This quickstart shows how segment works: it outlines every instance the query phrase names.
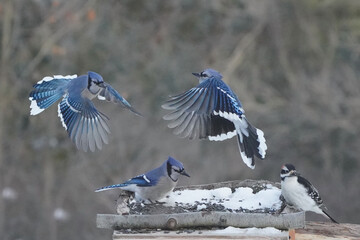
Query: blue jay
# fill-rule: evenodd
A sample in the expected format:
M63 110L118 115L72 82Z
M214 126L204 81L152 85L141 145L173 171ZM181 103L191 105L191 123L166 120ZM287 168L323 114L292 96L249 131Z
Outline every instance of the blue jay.
M125 182L120 184L112 185L100 188L95 191L96 192L117 188L135 193L135 198L137 201L152 202L159 200L163 198L169 193L173 190L177 183L179 176L182 175L190 177L186 172L184 168L182 163L171 157L169 157L161 166L136 177L132 178Z
M174 128L174 133L183 137L196 138L203 139L207 138L214 141L222 141L237 136L240 154L245 164L254 170L255 164L254 156L264 160L267 148L263 131L252 126L245 117L243 108L238 98L229 87L222 80L222 75L218 72L212 69L207 69L200 73L193 73L199 80L199 85L181 94L172 97L161 107L173 111L162 118L171 121L167 127Z
M135 114L140 115L117 91L108 84L104 82L102 76L97 73L89 71L86 75L77 76L77 75L66 76L56 75L53 77L46 77L33 86L35 89L30 94L29 100L31 101L30 109L31 107L30 115L37 115L49 107L63 96L62 100L58 105L58 115L60 118L63 126L67 131L69 136L79 149L95 151L95 147L101 150L103 143L108 143L108 134L111 132L107 123L108 117L97 110L91 100L96 97L101 100L106 100L116 103L120 103Z
M298 209L305 211L311 211L326 216L335 223L337 223L326 211L326 207L325 207L317 189L306 179L301 176L300 175L292 164L286 164L282 166L280 175L281 179L281 191L286 203L293 206Z

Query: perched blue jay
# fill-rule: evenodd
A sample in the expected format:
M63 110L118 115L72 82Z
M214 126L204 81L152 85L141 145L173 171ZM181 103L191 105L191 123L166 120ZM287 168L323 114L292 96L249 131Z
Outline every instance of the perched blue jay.
M183 137L196 138L203 139L207 138L214 141L222 141L237 136L240 153L243 160L246 165L254 170L255 164L254 156L264 160L267 148L263 131L252 126L245 117L243 108L238 98L229 87L222 80L222 75L218 72L212 69L207 69L200 73L193 73L199 80L199 85L181 94L174 96L161 106L165 109L172 110L172 112L164 116L164 120L170 120L169 128L174 128L174 133Z
M117 188L135 193L135 198L137 201L152 202L159 200L163 198L173 190L177 183L179 176L182 175L190 177L186 172L184 168L182 163L171 157L169 157L161 166L150 171L144 174L132 178L125 182L120 184L112 185L100 188L95 191L96 192Z
M280 174L281 180L281 191L286 203L298 209L305 211L311 211L316 213L321 214L329 218L333 223L339 223L329 215L321 197L320 196L318 190L306 179L300 175L292 164L286 164L282 166Z
M97 73L89 71L88 74L79 76L75 75L71 75L65 76L57 75L53 77L46 77L33 86L35 89L30 94L29 100L31 101L30 109L31 107L30 115L36 115L40 113L57 101L63 96L62 100L58 105L58 115L60 118L63 126L67 131L69 136L79 149L95 151L95 147L101 150L103 143L108 143L109 127L107 123L108 117L97 110L91 100L96 97L101 100L106 100L116 103L120 103L134 113L141 116L117 91L108 84L104 82L102 76Z

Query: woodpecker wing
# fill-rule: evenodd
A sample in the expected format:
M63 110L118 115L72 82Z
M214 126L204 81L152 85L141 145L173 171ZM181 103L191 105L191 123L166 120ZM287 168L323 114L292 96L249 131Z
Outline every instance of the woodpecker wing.
M309 196L316 202L319 207L321 207L323 203L323 201L320 196L318 190L306 179L301 176L298 176L298 182L305 187Z

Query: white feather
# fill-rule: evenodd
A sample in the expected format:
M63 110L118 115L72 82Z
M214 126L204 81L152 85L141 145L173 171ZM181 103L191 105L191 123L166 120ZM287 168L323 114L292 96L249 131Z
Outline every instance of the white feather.
M67 127L64 121L61 111L60 106L60 102L58 105L58 116L60 119L63 127L67 130Z
M73 112L79 113L80 111L75 109L75 108L72 107L68 101L68 98L66 98L66 103L70 108Z
M143 175L144 180L149 183L150 183L150 180L145 176L147 175Z
M229 139L235 136L236 136L237 133L235 129L234 131L226 133L223 133L219 135L214 136L210 136L208 137L210 141L222 141L226 139Z
M265 158L267 148L266 141L264 137L264 134L262 130L258 129L256 129L256 134L257 132L258 137L257 141L259 142L259 147L258 145L259 154L263 157L261 158Z
M241 152L240 150L240 152L242 159L247 166L252 169L256 168L255 167L255 166L252 165L252 158L248 158L245 153L246 152Z
M53 77L47 76L43 78L43 79L38 82L37 83L37 84L41 84L41 83L50 81L54 79L73 79L77 77L76 73L75 75L69 75L65 76L59 75L54 75Z
M235 113L221 112L223 111L216 112L214 109L213 114L216 115L217 115L226 119L233 122L235 121L239 121L241 120L239 116Z
M231 99L234 101L236 101L236 99L234 98L224 90L219 87L216 88L218 89L225 94Z
M34 99L31 97L28 99L31 101L30 110L31 108L30 113L30 115L36 115L40 113L46 109L44 109L40 108L37 104L36 100L32 100Z
M106 100L106 98L100 95L97 95L98 99L101 100Z

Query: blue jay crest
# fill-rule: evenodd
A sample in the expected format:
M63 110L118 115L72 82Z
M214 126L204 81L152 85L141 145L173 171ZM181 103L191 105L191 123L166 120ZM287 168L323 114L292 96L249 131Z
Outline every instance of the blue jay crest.
M266 153L267 147L263 131L252 126L245 117L245 112L238 98L229 87L222 80L222 75L218 72L212 69L207 69L200 73L193 73L199 80L199 85L181 94L171 97L166 103L161 106L165 109L172 111L162 118L171 122L167 126L174 129L174 134L191 139L208 139L212 141L222 141L237 136L240 154L245 164L252 169L255 168L255 161L254 156L264 160Z
M87 75L69 75L65 76L57 75L53 77L46 77L34 85L34 89L30 94L29 100L31 101L30 108L30 115L36 115L40 113L62 98L58 106L58 114L63 126L67 131L70 138L76 145L78 149L95 151L95 149L102 149L103 143L107 144L110 131L107 121L108 117L97 110L91 100L96 97L101 100L106 100L115 103L119 103L126 108L138 115L141 115L113 88L108 84L104 82L102 77L97 73L89 71Z

